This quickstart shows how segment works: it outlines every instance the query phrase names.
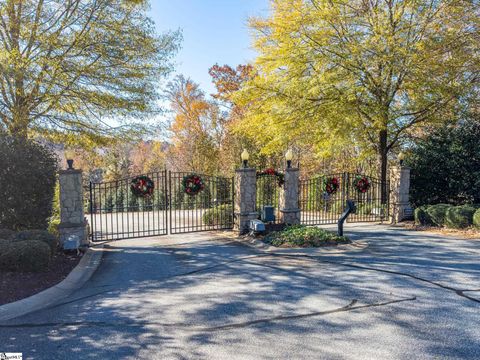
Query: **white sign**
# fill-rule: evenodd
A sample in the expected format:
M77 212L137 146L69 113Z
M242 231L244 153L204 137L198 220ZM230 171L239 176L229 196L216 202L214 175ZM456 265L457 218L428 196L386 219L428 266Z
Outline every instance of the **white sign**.
M22 360L22 353L1 353L0 351L0 360Z

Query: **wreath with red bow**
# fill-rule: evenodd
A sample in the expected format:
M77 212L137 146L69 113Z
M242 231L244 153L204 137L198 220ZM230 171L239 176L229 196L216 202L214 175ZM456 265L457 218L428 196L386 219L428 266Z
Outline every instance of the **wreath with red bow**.
M358 175L354 180L354 186L357 190L357 191L361 193L365 193L370 189L371 185L370 181L366 176L362 176Z
M183 177L182 183L183 187L185 193L189 195L196 195L200 192L205 188L205 185L202 179L199 175L193 173Z
M324 191L331 195L337 192L337 191L339 187L339 182L338 178L334 177L329 177L324 179Z
M282 187L285 181L284 178L284 174L279 172L272 168L268 168L268 169L258 172L257 172L256 176L257 178L265 176L275 176L277 179L277 183L279 187Z
M154 190L154 183L148 176L142 175L143 176L138 176L132 179L130 187L131 191L135 196L140 197L148 197L152 195Z

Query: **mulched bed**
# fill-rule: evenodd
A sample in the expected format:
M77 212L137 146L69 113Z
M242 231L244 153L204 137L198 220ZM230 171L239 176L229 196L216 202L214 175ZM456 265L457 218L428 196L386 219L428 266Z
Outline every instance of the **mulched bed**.
M436 234L454 236L465 239L480 239L480 229L471 228L463 229L453 229L431 226L417 225L412 221L406 221L396 225L398 227L402 227L409 230L431 232Z
M57 284L67 277L73 268L77 265L82 256L72 255L67 255L60 252L52 257L48 270L44 272L34 273L8 272L0 272L0 305L19 300L33 295Z

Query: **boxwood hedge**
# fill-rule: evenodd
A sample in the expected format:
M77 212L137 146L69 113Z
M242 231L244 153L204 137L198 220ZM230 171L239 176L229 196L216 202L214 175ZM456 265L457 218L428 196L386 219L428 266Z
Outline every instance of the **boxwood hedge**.
M480 208L478 208L474 214L473 217L473 224L475 227L480 229Z
M33 141L9 136L0 132L0 177L0 188L3 195L0 204L0 227L14 230L31 229L47 229L48 221L52 213L52 204L56 179L57 165L57 160L54 154L45 147Z
M471 204L456 206L445 204L437 204L433 205L427 205L418 207L414 210L415 224L425 225L444 226L449 228L460 229L466 228L473 225L480 228L480 205Z
M427 213L431 222L432 223L437 226L444 226L446 214L447 210L452 206L448 204L435 204L437 205L432 205L427 207L426 210Z
M475 207L471 205L464 205L460 206L451 207L447 210L445 218L445 223L447 227L459 229L465 228L471 226L473 223L473 216L476 211Z

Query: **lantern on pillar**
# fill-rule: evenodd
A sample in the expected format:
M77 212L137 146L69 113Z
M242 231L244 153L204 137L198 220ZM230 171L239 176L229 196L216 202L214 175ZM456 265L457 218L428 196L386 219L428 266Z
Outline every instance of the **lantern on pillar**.
M243 163L243 167L246 168L248 167L249 154L247 150L245 148L241 154L241 158Z

